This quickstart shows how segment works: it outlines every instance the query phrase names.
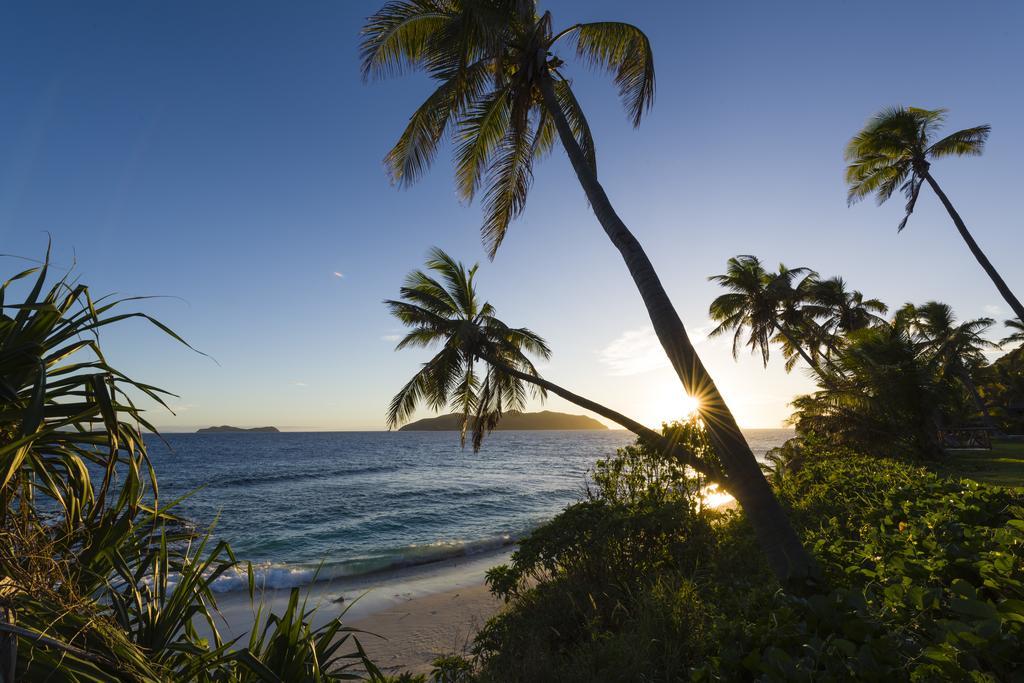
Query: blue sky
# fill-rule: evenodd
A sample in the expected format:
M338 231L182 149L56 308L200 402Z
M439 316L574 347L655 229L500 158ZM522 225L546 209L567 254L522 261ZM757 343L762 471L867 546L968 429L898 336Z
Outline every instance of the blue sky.
M358 30L379 2L7 2L0 15L0 253L39 257L52 233L56 264L77 263L81 278L99 292L174 295L145 306L220 363L189 352L137 323L105 335L109 356L134 375L177 392L178 416L154 415L155 423L174 429L222 423L316 429L381 428L388 399L425 356L391 350L397 329L381 304L434 244L467 261L486 260L478 237L480 209L456 201L447 153L423 182L406 191L391 187L380 161L430 86L419 74L364 86L357 68ZM932 170L1011 287L1023 294L1019 159L1024 158L1024 96L1018 80L1024 57L1024 5L1011 1L969 5L957 2L670 3L555 0L545 3L558 25L604 18L634 22L652 37L658 77L656 106L640 128L632 131L607 80L575 64L569 69L595 132L602 181L618 211L643 242L687 325L700 337L715 288L705 280L738 252L845 276L851 285L892 304L940 298L964 317L1009 313L932 195L924 196L906 232L896 235L902 201L846 208L841 148L871 113L889 104L950 108L950 128L990 123L994 129L984 157L938 162ZM652 343L646 314L622 264L591 214L564 156L558 152L538 167L526 214L513 226L495 261L481 267L480 289L510 324L528 325L546 337L556 353L543 372L552 380L648 422L671 415L682 394ZM743 425L778 426L793 395L811 387L805 376L746 357L734 363L725 342L711 340L697 346ZM6 257L0 264L10 274L22 264Z

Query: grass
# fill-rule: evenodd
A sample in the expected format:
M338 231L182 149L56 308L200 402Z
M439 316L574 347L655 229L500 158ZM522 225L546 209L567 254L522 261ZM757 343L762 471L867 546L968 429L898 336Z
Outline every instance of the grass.
M947 451L947 458L937 469L940 473L949 475L954 474L966 477L982 483L1019 488L1024 488L1024 442L993 442L993 448L989 450L957 450Z

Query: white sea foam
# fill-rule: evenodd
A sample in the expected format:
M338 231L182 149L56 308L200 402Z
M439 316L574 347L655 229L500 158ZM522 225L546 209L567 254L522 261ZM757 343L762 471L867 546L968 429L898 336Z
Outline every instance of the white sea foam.
M288 589L341 578L351 578L398 569L422 565L453 558L471 556L499 549L515 542L511 535L504 534L495 537L468 542L464 541L439 541L427 544L414 544L395 552L374 557L365 557L333 563L309 564L264 562L252 564L253 583L257 589ZM247 590L249 585L249 564L242 563L225 572L214 581L211 589L218 593Z

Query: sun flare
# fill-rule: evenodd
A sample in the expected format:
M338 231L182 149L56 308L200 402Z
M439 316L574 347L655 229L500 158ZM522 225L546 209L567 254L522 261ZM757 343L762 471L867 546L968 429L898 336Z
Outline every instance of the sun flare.
M654 386L653 390L649 393L650 399L640 412L644 417L644 424L654 428L659 428L662 423L688 419L699 410L700 403L698 399L682 392L678 383L674 381L665 381Z

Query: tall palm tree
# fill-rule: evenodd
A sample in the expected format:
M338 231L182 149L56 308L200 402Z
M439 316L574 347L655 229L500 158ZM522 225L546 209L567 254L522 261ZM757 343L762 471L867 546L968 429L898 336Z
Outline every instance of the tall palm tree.
M932 301L919 306L906 304L900 312L900 317L908 326L918 347L926 354L939 378L952 378L961 383L968 393L988 427L994 428L994 423L973 379L974 371L986 362L982 351L998 346L982 336L996 323L993 319L986 317L958 322L950 306L940 302Z
M560 46L575 47L575 56L584 63L611 74L634 127L653 102L655 83L653 56L648 37L634 25L617 22L577 23L555 32L550 12L538 13L535 0L393 0L368 19L363 31L362 65L365 78L392 75L407 70L425 70L438 85L413 115L385 162L396 184L407 185L418 179L433 160L446 132L454 142L457 189L461 197L470 201L483 187L485 216L481 231L485 246L493 258L510 224L523 210L533 177L533 163L551 151L557 138L567 154L599 223L622 257L642 297L658 337L686 392L700 400L700 412L729 480L729 489L747 512L773 570L783 582L798 582L814 572L814 565L774 495L724 399L694 349L683 324L640 243L619 218L598 179L595 146L586 117L564 72L565 61L555 53Z
M421 404L437 411L449 407L459 412L462 444L471 430L473 450L479 450L483 439L499 422L504 412L525 410L528 390L541 400L550 392L621 425L664 453L674 457L716 482L723 480L716 464L702 460L687 449L624 415L569 391L540 377L528 354L544 359L550 358L550 350L542 338L527 328L511 328L497 318L494 307L478 298L474 281L478 265L467 268L440 249L434 248L425 264L428 272L416 269L408 275L397 300L384 301L392 314L411 330L398 342L396 348L441 346L439 350L392 399L387 416L388 428L395 428L408 420Z
M755 255L739 255L728 260L725 274L712 276L708 279L731 291L717 297L709 307L710 318L720 324L709 333L713 337L733 332L733 357L737 358L741 343L749 346L752 353L760 351L765 367L770 357L770 343L775 340L784 341L792 352L799 355L820 378L822 373L818 363L804 348L799 337L807 326L800 303L805 293L815 280L816 273L807 268L788 268L781 263L777 272L769 273ZM748 338L743 342L744 331ZM787 363L787 370L793 366Z
M927 183L939 198L972 253L1018 318L1024 320L1024 307L1006 284L972 236L964 222L930 172L931 160L948 156L981 155L991 127L984 125L957 131L937 141L931 141L945 117L946 109L929 110L914 108L893 107L882 110L848 144L845 155L849 163L845 174L849 185L848 202L853 203L871 194L875 195L879 204L884 202L899 188L907 198L906 213L898 227L901 232L914 209L922 184Z
M1024 320L1019 318L1017 319L1004 320L1004 325L1014 331L999 342L999 346L1024 342Z

